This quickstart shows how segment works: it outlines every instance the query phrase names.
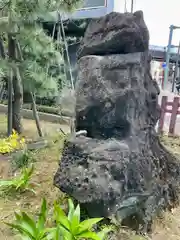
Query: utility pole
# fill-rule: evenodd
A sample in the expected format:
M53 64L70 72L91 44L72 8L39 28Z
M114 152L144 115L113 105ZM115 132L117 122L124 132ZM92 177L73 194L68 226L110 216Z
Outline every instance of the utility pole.
M134 0L131 0L131 13L133 13L134 5Z
M172 92L174 92L174 88L176 79L178 75L178 69L180 57L179 58L180 52L180 41L179 43L177 55L177 57L176 61L174 74L172 86Z
M164 74L164 87L165 87L168 80L169 72L169 66L170 56L172 44L171 46L172 43L173 31L173 30L178 29L180 29L180 27L179 27L172 25L171 24L170 29L169 38L168 43L166 55L166 66Z

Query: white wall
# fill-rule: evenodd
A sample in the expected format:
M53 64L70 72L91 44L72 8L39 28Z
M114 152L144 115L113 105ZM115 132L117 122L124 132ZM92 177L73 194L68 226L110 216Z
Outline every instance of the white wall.
M114 10L115 12L119 12L123 13L127 11L130 12L131 10L131 0L114 0Z

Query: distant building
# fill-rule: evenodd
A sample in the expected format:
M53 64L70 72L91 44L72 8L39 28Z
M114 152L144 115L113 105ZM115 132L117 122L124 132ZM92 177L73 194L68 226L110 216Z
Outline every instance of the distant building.
M128 2L128 0L124 1L126 0L84 0L84 4L82 4L82 7L78 9L73 13L70 14L62 13L63 20L71 19L75 20L91 18L98 18L107 14L111 12L119 12L130 11L130 7L126 7L126 2ZM55 18L57 18L56 13L51 13L53 14Z

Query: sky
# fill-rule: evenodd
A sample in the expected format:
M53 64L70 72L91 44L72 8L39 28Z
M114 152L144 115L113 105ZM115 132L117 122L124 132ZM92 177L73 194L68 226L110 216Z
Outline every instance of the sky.
M180 27L180 0L134 0L134 11L139 10L143 10L144 14L144 18L149 29L150 33L150 44L154 45L163 46L167 46L168 42L169 32L169 26L171 25L175 25ZM175 45L179 45L180 37L180 30L176 29L178 30L174 30L172 44ZM128 11L129 9L130 11L130 6L131 0L127 0Z

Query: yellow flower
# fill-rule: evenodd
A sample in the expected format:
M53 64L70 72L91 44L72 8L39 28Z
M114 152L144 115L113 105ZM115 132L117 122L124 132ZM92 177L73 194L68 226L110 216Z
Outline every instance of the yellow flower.
M5 154L5 153L9 153L15 151L15 150L24 148L26 145L25 140L24 138L20 138L18 134L13 130L12 135L7 138L0 139L0 153Z

